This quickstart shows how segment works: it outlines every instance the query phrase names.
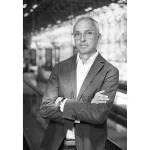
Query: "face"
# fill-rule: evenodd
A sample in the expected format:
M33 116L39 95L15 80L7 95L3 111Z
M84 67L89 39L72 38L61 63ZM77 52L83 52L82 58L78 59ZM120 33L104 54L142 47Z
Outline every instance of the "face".
M90 55L96 52L97 42L98 44L99 35L97 29L95 25L92 21L85 19L86 20L81 20L75 24L75 26L73 32L75 36L74 37L75 44L78 51L81 55L83 54Z

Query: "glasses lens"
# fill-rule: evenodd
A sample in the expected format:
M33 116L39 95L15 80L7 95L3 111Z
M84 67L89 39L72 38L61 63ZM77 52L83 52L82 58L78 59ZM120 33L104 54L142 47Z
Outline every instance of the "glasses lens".
M85 33L85 37L88 38L93 38L94 34L94 32L90 31L86 32Z
M84 38L89 39L94 37L94 32L92 31L88 31L83 34ZM73 35L75 39L80 39L82 34L77 32L78 33L74 33Z
M81 33L75 33L73 34L75 39L80 39L81 35Z

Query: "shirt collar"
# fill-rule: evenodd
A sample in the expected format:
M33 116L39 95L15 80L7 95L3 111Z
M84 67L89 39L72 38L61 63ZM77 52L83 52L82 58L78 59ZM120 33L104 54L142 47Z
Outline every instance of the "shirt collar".
M98 54L98 51L96 51L96 53L89 58L85 63L86 64L92 64L96 58ZM79 56L79 52L77 55L77 64L79 62L83 64L81 58Z

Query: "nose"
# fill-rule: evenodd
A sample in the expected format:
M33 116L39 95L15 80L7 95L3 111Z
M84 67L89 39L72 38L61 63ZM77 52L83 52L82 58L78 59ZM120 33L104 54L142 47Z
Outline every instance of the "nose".
M87 40L85 39L85 35L83 34L81 34L80 40L83 41Z

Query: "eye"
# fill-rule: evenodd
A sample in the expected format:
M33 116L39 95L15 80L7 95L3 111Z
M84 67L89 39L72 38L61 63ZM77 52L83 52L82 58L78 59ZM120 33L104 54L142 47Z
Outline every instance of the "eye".
M81 33L78 32L74 33L74 36L80 36L80 34Z
M91 31L89 31L85 34L89 35L93 35L93 32Z

